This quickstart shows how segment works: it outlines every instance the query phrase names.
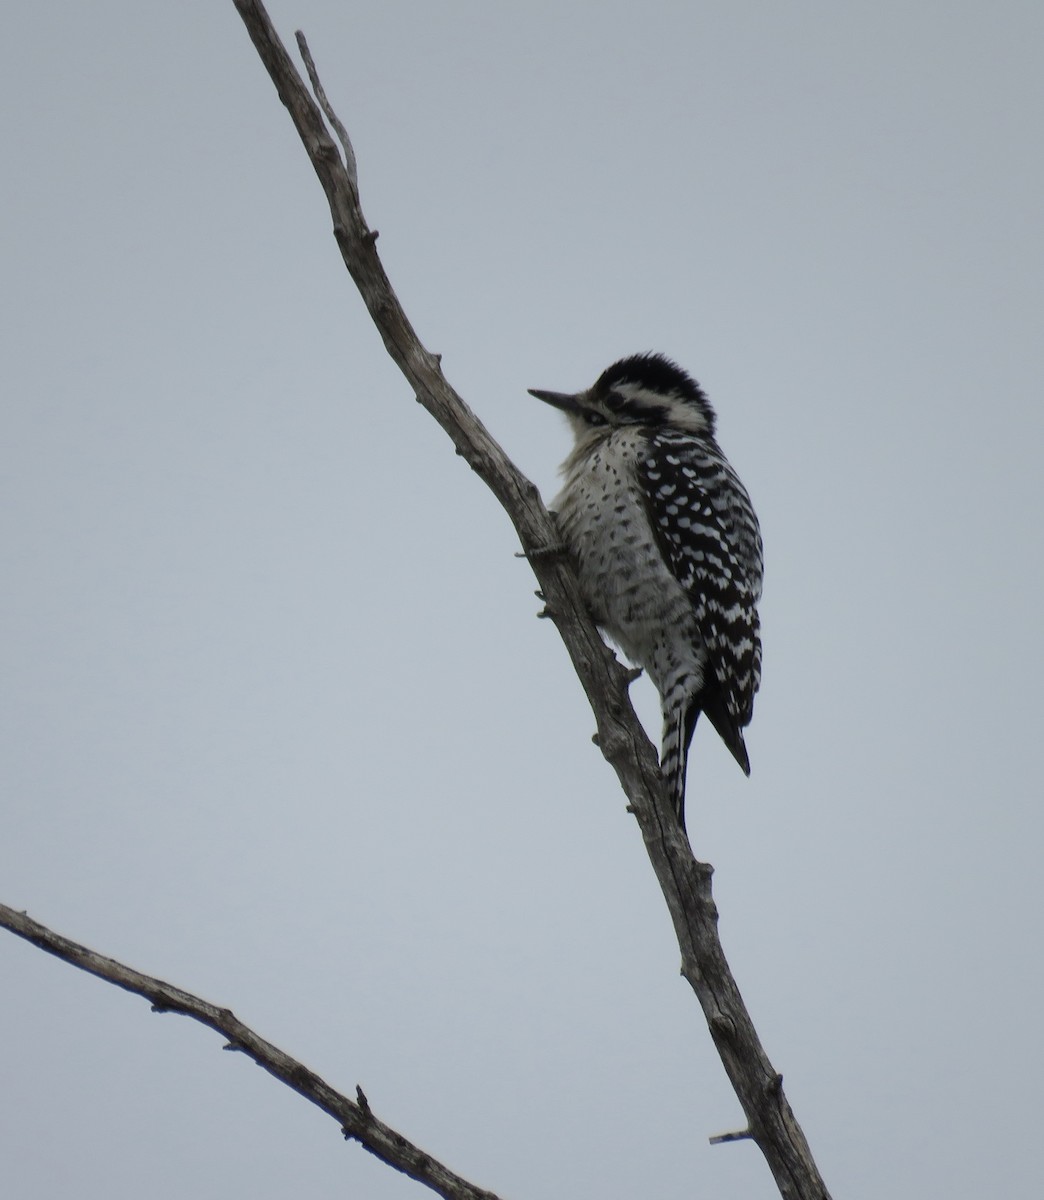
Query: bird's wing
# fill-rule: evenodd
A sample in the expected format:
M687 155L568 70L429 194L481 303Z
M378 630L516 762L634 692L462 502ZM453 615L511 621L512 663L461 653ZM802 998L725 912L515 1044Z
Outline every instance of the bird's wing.
M757 605L762 587L762 549L758 524L747 492L716 445L710 441L694 445L691 437L662 432L651 436L638 468L649 518L665 559L691 600L696 621L724 707L723 714L737 739L752 715L754 696L760 683L761 651ZM708 703L708 717L715 718Z

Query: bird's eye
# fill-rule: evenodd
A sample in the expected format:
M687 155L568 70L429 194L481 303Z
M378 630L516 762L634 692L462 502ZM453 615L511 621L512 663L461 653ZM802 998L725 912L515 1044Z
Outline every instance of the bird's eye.
M588 424L594 426L602 426L607 423L606 418L597 412L589 411L584 414Z

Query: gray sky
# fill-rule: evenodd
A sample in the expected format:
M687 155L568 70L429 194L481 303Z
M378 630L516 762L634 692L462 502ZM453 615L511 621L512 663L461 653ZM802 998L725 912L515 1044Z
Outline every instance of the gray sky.
M231 3L109 3L10 6L2 42L3 294L0 899L92 946L222 1004L346 1091L362 1083L376 1112L466 1176L509 1197L772 1198L775 1187L752 1145L708 1147L707 1137L743 1123L693 997L681 979L669 919L613 776L590 743L593 722L502 513L412 397L385 354L336 252L321 191ZM721 442L755 498L766 538L765 665L745 780L709 730L699 729L690 763L689 820L697 852L715 864L722 937L742 990L834 1196L855 1200L1039 1196L1042 1047L1040 724L1041 620L1042 32L1039 3L372 4L280 0L270 8L286 40L302 25L359 155L364 205L400 298L450 378L547 496L569 441L564 425L524 389L581 387L622 354L662 349L696 374L718 409ZM9 937L0 938L0 1157L10 1198L407 1197L424 1193L341 1140L334 1124L185 1019L169 1018ZM655 697L639 685L641 712L656 729Z

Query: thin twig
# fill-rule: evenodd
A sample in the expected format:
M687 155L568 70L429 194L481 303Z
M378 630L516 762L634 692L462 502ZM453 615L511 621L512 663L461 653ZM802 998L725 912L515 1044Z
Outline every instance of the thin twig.
M295 35L298 46L308 74L315 97L338 137L344 152L344 160L348 178L358 192L358 176L356 156L348 133L328 100L320 79L303 31L298 30Z
M357 1086L357 1103L335 1090L318 1075L246 1026L227 1008L218 1007L194 995L95 952L56 933L22 913L0 904L0 925L51 954L122 989L141 996L150 1002L154 1011L180 1013L220 1033L227 1041L224 1048L243 1052L265 1070L338 1121L345 1138L355 1140L387 1164L427 1186L448 1200L498 1200L494 1193L476 1187L453 1172L373 1115L362 1088Z
M708 1140L711 1145L724 1144L737 1141L752 1139L752 1132L748 1129L711 1136Z

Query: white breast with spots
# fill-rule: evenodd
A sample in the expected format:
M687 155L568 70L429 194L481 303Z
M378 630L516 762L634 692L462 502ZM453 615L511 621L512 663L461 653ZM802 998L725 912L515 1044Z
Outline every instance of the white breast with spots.
M689 599L663 559L650 526L635 466L645 446L645 437L634 430L618 429L578 447L563 466L564 485L552 504L566 543L577 560L581 588L592 615L632 662L643 667L662 695L686 679L690 689L700 690L706 662Z

